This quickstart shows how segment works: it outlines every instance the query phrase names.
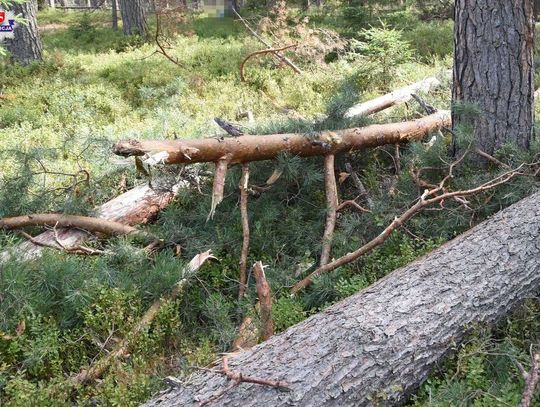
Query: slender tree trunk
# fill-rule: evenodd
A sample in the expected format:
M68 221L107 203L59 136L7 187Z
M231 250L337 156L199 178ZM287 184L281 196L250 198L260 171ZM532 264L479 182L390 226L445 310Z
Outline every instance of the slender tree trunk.
M455 44L453 106L453 125L455 129L464 124L472 124L476 145L485 152L492 154L503 145L509 143L524 148L528 148L533 138L534 111L533 106L534 78L534 31L533 0L496 0L490 1L456 0L454 39ZM460 108L461 104L475 104L479 110L479 114L471 118L466 108Z
M143 0L120 0L122 23L123 21L123 31L124 35L139 35L144 36L147 32L147 26L145 9Z
M118 13L117 0L112 0L111 4L112 10L112 29L114 30L118 30Z
M428 376L435 365L464 338L467 329L476 323L488 323L500 318L525 298L537 294L540 284L540 192L510 207L426 256L403 268L397 270L368 288L312 317L246 352L229 358L230 371L247 376L288 383L289 391L281 391L269 386L241 383L205 406L239 406L246 407L277 406L343 407L352 406L393 406L402 403ZM195 406L210 399L232 383L225 377L208 371L196 373L184 384L148 403L147 407Z
M37 11L37 2L34 0L30 0L21 4L15 4L10 8L16 15L21 14L27 21L27 25L17 24L14 31L14 38L7 40L7 50L10 52L12 60L23 65L27 65L31 63L42 59L42 43L39 35L36 17Z
M540 14L540 0L534 0L534 11L535 21L538 21L538 18Z

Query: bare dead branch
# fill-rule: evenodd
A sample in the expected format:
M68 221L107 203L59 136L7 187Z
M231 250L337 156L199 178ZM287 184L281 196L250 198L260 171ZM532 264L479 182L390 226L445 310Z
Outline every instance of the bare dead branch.
M256 285L260 308L260 314L262 329L262 337L263 341L268 339L274 334L274 327L271 314L272 304L271 290L265 276L263 264L259 261L253 265L253 273L256 281Z
M304 157L334 154L384 145L419 140L432 131L451 124L450 112L440 111L432 115L408 122L393 123L332 131L325 131L315 134L311 137L306 137L305 133L298 133L263 135L246 135L238 137L231 137L220 140L213 138L186 140L123 140L115 145L114 152L119 155L126 156L141 156L147 154L159 154L160 162L167 164L181 163L214 162L226 160L231 164L272 159L281 153L287 153Z
M357 190L360 195L365 201L369 209L373 209L374 204L365 187L360 179L358 175L353 169L351 164L347 162L345 166L346 171L350 174L351 179L353 182Z
M372 212L371 211L359 205L356 201L352 200L348 200L343 202L337 207L337 211L339 211L343 209L348 206L351 206L361 212L368 213Z
M427 92L431 89L440 86L440 81L434 77L430 77L423 80L393 91L390 93L368 101L353 106L347 110L344 116L345 118L362 117L375 113L400 103L408 102L413 96L414 92L422 91Z
M32 226L45 226L67 228L76 228L91 232L100 233L107 235L123 235L140 233L136 228L114 221L98 218L74 215L56 214L34 214L8 218L0 219L0 228L7 229L17 229Z
M523 373L525 380L525 386L522 397L519 407L530 407L534 394L536 388L540 379L540 352L535 352L532 358L532 366L529 372L527 373L523 371Z
M236 10L233 6L233 11L238 18L250 33L260 42L268 48L272 48L272 44L259 35ZM292 68L297 74L301 74L302 72L290 59L280 54L279 51L274 51L273 53L278 59Z
M223 375L232 381L231 384L207 400L199 402L198 406L202 407L221 398L226 393L236 386L242 383L251 383L271 387L282 390L290 390L288 383L285 382L259 378L250 376L245 376L240 373L237 373L231 370L228 366L228 359L225 355L222 360L222 369L213 369L212 372Z
M246 82L245 75L245 65L249 59L253 58L252 57L266 54L270 53L274 53L286 50L297 46L297 44L292 44L287 46L276 48L270 48L253 52L244 58L240 65L240 78L242 82Z
M248 210L248 194L249 172L249 163L242 164L242 174L239 187L240 189L240 207L243 238L240 260L240 275L239 298L240 299L244 296L247 288L247 260L249 251L250 237L249 217Z
M81 245L78 245L67 247L59 242L58 238L56 238L56 242L54 243L41 242L32 236L27 233L23 231L18 231L18 233L30 242L38 246L60 250L64 251L71 254L97 255L109 254L110 253L102 250L96 249Z
M329 262L331 253L332 240L336 222L338 202L338 195L336 182L334 165L335 161L335 157L333 154L325 155L324 166L324 171L325 187L327 211L324 234L323 235L322 248L320 261L320 265L323 266Z
M525 166L533 167L539 163L528 164L524 164L512 170L506 172L491 180L472 189L450 192L446 192L446 184L453 176L453 172L455 167L464 160L468 152L465 152L459 159L450 164L448 173L438 185L431 189L426 189L416 203L398 217L397 217L376 237L358 249L339 258L325 265L318 268L305 278L294 285L291 291L292 295L297 293L311 284L314 278L322 274L327 273L356 260L363 256L382 244L394 231L423 209L436 203L441 203L447 200L455 198L462 198L480 193L497 187L518 176L530 175L521 171Z

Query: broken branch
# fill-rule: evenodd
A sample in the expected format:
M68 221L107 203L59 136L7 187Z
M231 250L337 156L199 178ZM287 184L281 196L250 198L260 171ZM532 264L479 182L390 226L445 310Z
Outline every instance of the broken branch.
M338 202L338 195L334 168L335 156L331 154L325 156L324 167L324 173L327 211L325 227L323 237L320 264L322 266L328 263L330 258L332 241L336 221Z
M324 131L312 136L301 133L262 135L246 135L219 140L214 138L187 140L127 140L121 141L114 146L115 154L123 156L140 156L148 154L159 153L163 162L168 164L179 163L218 162L226 156L229 164L236 164L251 161L257 161L275 158L278 154L286 152L303 157L335 154L343 152L420 139L430 132L450 125L451 121L450 113L446 111L440 111L432 115L408 122L394 123L332 131Z
M524 376L525 380L525 386L521 401L518 407L530 407L534 394L536 388L540 379L540 352L536 352L532 358L532 365L531 370L527 373L523 371Z
M426 189L416 203L398 217L397 217L376 237L364 245L353 252L347 254L317 269L305 278L294 285L290 293L295 294L310 285L317 276L334 270L346 264L353 262L382 244L398 228L410 219L417 213L426 207L447 200L455 198L462 198L492 189L507 182L517 176L527 175L521 171L525 164L522 165L515 169L508 171L493 179L483 184L471 189L451 192L446 192L446 184L449 179L453 177L453 168L462 161L469 152L466 152L456 161L450 165L448 174L438 185L431 189ZM539 164L537 163L526 165L532 167Z
M211 209L206 221L213 219L217 206L222 202L224 194L224 189L227 171L228 169L229 161L225 155L216 162L216 168L213 185L212 198Z
M410 100L415 92L427 92L432 89L440 86L440 81L434 77L430 77L402 88L396 90L388 94L379 97L372 100L355 105L348 109L344 115L345 118L362 117L375 113L400 103L404 103Z
M120 235L135 234L139 231L135 228L118 222L105 219L75 215L57 214L33 214L21 216L0 219L0 228L11 230L32 226L45 226L65 228L76 228L90 232L101 233L107 235Z
M249 172L249 164L246 163L242 165L242 174L239 187L240 187L240 206L243 240L240 259L240 276L239 299L240 299L244 296L247 286L247 260L249 251L250 237L250 233L248 209L248 194Z
M274 334L274 327L271 314L272 304L271 290L265 276L263 263L259 261L253 265L253 272L256 282L257 293L259 299L262 337L263 341L267 340Z

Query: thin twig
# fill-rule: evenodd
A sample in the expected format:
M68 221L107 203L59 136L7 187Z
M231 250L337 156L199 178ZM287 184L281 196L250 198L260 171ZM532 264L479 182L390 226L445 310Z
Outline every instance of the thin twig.
M240 65L240 78L242 82L246 82L245 75L245 65L249 59L250 59L255 56L259 55L263 55L269 53L275 53L280 51L284 51L286 50L297 46L297 44L293 44L287 46L276 48L270 48L253 52L244 58Z
M267 41L263 38L253 29L250 26L247 22L237 11L233 6L233 11L238 18L251 34L264 45L268 48L272 48L272 44ZM280 60L292 68L297 74L301 74L302 72L290 59L280 54L279 51L274 51L273 54Z
M325 227L323 237L320 264L322 266L326 265L330 260L332 240L336 222L336 216L338 204L338 197L334 165L335 161L335 157L332 153L325 156L324 165L324 171L325 187L327 211Z
M540 379L540 352L536 352L532 358L532 367L528 373L523 372L525 379L525 386L522 397L519 407L530 407L534 394L536 388Z
M355 251L347 254L317 269L293 286L290 293L295 294L310 285L316 277L322 274L327 273L356 260L374 249L384 243L393 232L419 212L428 206L458 197L462 198L480 193L494 188L501 185L518 176L530 175L521 171L524 166L533 167L539 163L524 164L472 189L449 192L445 192L446 184L453 176L454 168L465 159L468 154L467 150L458 160L450 164L448 173L436 187L431 189L426 189L416 203L398 217L397 217L376 237Z
M240 275L239 298L240 299L244 296L247 288L247 260L249 252L250 236L249 218L248 209L248 194L249 172L249 164L245 162L242 166L242 174L239 187L240 187L240 206L243 240L240 259Z
M243 382L256 384L265 386L269 386L277 389L290 391L290 388L287 382L281 381L277 381L249 376L244 375L240 373L237 373L231 370L228 365L228 359L225 355L222 360L222 369L212 369L211 372L225 376L232 381L229 385L208 399L200 402L197 406L202 407L219 399L230 390Z
M370 210L363 207L353 200L346 200L339 205L336 210L339 211L343 209L348 206L351 206L358 210L358 211L366 213L371 213L371 211Z

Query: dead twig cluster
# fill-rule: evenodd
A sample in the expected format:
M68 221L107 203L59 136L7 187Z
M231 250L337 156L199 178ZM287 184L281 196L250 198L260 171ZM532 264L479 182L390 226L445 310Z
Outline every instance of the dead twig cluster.
M454 176L454 170L466 157L471 152L468 150L454 162L450 164L447 175L437 184L430 183L422 180L417 173L415 177L420 186L426 188L423 193L412 206L396 218L376 237L358 249L339 258L325 265L322 265L306 277L294 285L291 290L291 294L296 294L311 284L316 277L334 270L342 266L350 263L360 258L385 242L391 234L423 209L434 204L438 204L444 207L444 201L454 200L463 206L468 204L466 197L474 195L490 190L506 183L515 177L533 175L528 171L523 171L527 168L534 168L540 163L523 164L516 168L509 170L487 182L469 190L450 191L448 183Z

